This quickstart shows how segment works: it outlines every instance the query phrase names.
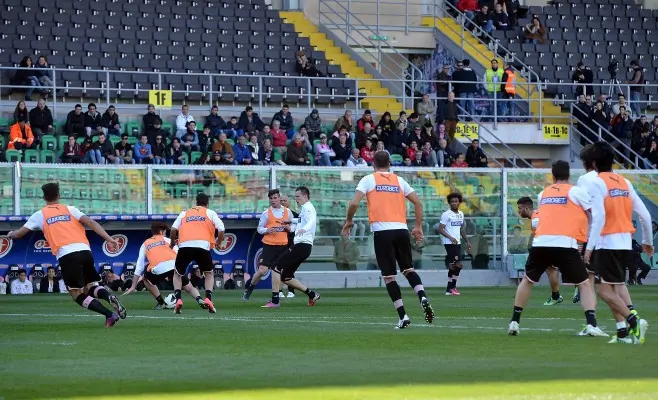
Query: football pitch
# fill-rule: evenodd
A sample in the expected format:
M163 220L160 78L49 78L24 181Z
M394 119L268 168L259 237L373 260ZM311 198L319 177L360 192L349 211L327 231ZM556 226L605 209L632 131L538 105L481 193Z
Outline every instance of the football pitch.
M658 299L658 287L631 287L631 293L641 315L651 323L645 345L609 345L605 338L585 338L576 336L584 321L582 308L571 303L572 290L565 288L565 303L550 307L542 306L550 291L545 286L535 288L531 302L523 313L520 336L511 338L506 334L515 288L462 288L462 297L446 297L438 287L428 291L438 318L432 326L425 324L415 294L409 289L403 289L405 304L413 323L408 330L393 330L398 318L384 289L325 290L315 307L307 307L303 293L294 299L283 299L281 309L259 308L269 298L269 291L256 291L249 302L244 302L239 291L216 291L214 299L218 312L214 316L198 308L186 293L184 314L152 310L155 301L146 292L121 297L130 314L111 329L104 328L104 319L78 307L67 295L0 296L0 399L201 399L370 400L393 399L658 399ZM598 322L608 334L614 334L614 324L607 309L599 302Z

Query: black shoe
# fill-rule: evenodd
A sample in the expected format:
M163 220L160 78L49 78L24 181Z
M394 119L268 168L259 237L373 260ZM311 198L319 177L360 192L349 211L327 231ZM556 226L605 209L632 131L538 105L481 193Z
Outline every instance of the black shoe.
M422 307L425 314L425 318L426 322L430 324L433 322L434 318L434 313L428 299L424 298L421 302L421 307Z
M165 309L165 305L161 304L157 304L153 309L156 310L160 310Z
M628 285L635 285L636 281L632 279L629 279L627 282Z
M643 285L642 278L638 277L636 282L638 286L639 285Z
M125 319L127 315L127 311L126 310L115 295L110 295L109 301L121 319Z
M201 309L208 309L208 306L207 306L202 298L200 298L196 300Z

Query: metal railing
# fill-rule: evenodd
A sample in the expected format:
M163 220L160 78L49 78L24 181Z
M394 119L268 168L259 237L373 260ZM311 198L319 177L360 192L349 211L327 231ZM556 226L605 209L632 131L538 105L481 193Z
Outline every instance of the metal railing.
M414 1L405 0L401 1L385 0L321 0L321 2L341 4L345 15L342 22L329 22L325 24L332 29L351 31L352 30L373 29L377 32L402 32L407 33L417 31L432 31L434 27L422 26L421 22L422 18L432 14L433 0L422 1L418 0ZM355 23L351 20L352 16L359 18L364 23Z

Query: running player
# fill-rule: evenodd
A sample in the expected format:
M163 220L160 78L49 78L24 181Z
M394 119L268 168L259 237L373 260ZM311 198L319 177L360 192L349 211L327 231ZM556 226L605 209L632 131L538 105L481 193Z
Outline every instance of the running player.
M178 251L178 247L170 248L170 239L165 237L166 232L168 228L166 223L160 222L153 222L151 227L152 237L146 240L140 248L139 254L134 273L135 277L132 281L132 286L124 292L124 296L129 294L135 291L140 280L143 280L145 286L156 300L158 304L153 308L158 310L163 309L165 305L164 300L159 291L157 284L166 280L173 281L176 257ZM182 286L190 295L194 297L201 308L208 309L197 289L191 285L186 275L181 278ZM149 260L147 267L145 260Z
M92 230L104 239L108 244L110 248L116 249L118 244L98 223L87 216L75 207L59 204L60 195L58 183L48 183L42 186L43 198L47 205L32 215L21 229L7 233L7 239L19 239L31 232L39 229L43 231L46 240L50 246L53 254L57 259L61 269L62 277L73 299L82 307L106 316L105 327L111 327L120 319L126 318L126 311L115 295L111 294L105 287L98 285L101 278L95 268L95 263L86 235L85 228ZM97 299L104 300L111 304L115 312L103 306Z
M653 254L651 217L649 212L629 181L612 171L615 153L611 145L605 142L596 142L591 149L592 164L598 175L592 184L593 209L599 210L604 217L604 224L600 240L594 240L591 236L584 257L586 262L591 261L597 280L599 297L608 304L616 321L617 335L609 342L629 344L644 343L648 324L646 320L640 319L633 307L625 282L625 268L632 265L632 236L635 231L633 226L632 215L634 211L638 214L642 230L642 249L650 258Z
M288 247L291 248L294 244L296 221L298 222L299 214L290 208L290 201L288 195L281 195L281 202L282 206L287 208L291 211L292 217L292 221L290 228L288 232ZM288 294L284 297L290 298L294 298L296 297L294 288L288 286ZM283 292L284 291L280 290L279 295L280 298L283 298ZM293 276L294 279L294 273Z
M263 246L258 269L247 286L243 296L243 300L248 300L260 279L265 275L276 260L285 252L289 251L288 240L288 231L290 231L290 224L292 215L289 209L281 205L281 199L279 189L273 189L268 192L268 196L270 203L270 207L262 213L257 230L259 234L263 235L262 241ZM272 296L271 301L265 304L265 307L272 308L279 307L279 298L280 278L279 274L272 274Z
M534 210L534 205L532 199L528 197L522 197L517 202L517 210L519 217L527 219L531 219L531 224L532 232L528 241L528 252L532 248L532 244L536 229L539 222L539 212ZM551 289L551 295L548 300L543 304L546 306L550 306L564 302L559 290L559 276L558 269L554 266L550 266L546 271Z
M373 165L375 172L362 178L357 186L355 194L348 207L346 221L343 227L343 234L349 236L353 224L353 218L361 201L366 197L370 227L374 235L374 246L377 262L385 282L388 293L398 313L399 319L396 329L406 329L411 323L403 304L401 291L396 279L396 263L419 298L427 323L433 323L434 313L427 297L420 277L413 268L411 242L407 223L405 198L409 200L415 207L415 226L411 233L418 242L425 238L422 231L423 213L423 206L414 189L402 178L390 172L390 159L387 152L379 151L375 153Z
M595 310L595 294L578 249L578 241L583 242L587 239L588 219L586 214L590 209L595 213L592 215L593 227L590 238L597 242L603 223L602 215L592 205L588 194L581 189L568 183L570 171L569 164L565 161L556 161L552 167L554 184L544 189L538 196L539 212L540 217L526 265L526 273L516 292L512 319L508 329L509 335L518 335L521 314L529 299L532 287L546 270L552 266L556 266L562 274L563 283L579 285L581 293L581 301L585 311L586 323L584 334L590 336L608 336L597 325Z
M467 243L468 252L471 250L471 245L465 232L464 217L464 213L458 209L463 200L462 194L454 192L447 195L447 201L450 208L442 214L437 232L442 235L442 239L446 252L446 265L448 269L448 280L445 295L450 295L459 296L460 293L456 287L458 277L463 266L461 258L461 238Z
M310 202L310 193L307 187L301 186L295 190L295 200L300 207L299 220L295 230L294 246L287 251L283 253L274 263L272 270L276 273L280 275L280 280L289 287L302 291L308 296L308 306L314 306L316 301L320 299L320 294L303 285L300 281L294 278L294 274L301 265L310 255L312 251L317 223L317 216L315 208Z
M212 289L214 284L213 267L211 248L214 243L217 247L222 243L224 235L224 225L214 210L208 209L209 199L205 193L199 193L196 197L196 206L180 213L172 226L170 247L174 248L178 243L179 250L177 254L175 265L176 272L173 279L174 293L176 298L175 313L180 314L183 304L181 297L182 278L191 262L195 262L205 277L205 297L204 301L210 313L216 312L212 299ZM215 234L216 229L219 234L215 241Z

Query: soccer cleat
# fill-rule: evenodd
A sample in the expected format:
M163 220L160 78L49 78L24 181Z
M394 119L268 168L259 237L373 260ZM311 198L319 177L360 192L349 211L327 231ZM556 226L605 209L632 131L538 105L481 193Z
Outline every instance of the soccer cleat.
M580 302L580 295L578 287L577 289L576 287L573 298L573 303L575 304Z
M165 309L165 305L161 304L157 304L153 309L156 310L160 310Z
M206 303L205 303L203 299L199 298L197 299L197 303L201 309L208 309L208 307Z
M515 321L511 321L508 328L508 335L512 336L516 336L518 335L520 330L519 323Z
M175 314L181 314L183 306L183 302L182 299L177 299L175 304L174 311Z
M243 296L243 300L248 301L250 297L253 292L253 289L248 288L244 291Z
M289 298L295 298L296 296L294 292L291 292L289 291L286 297Z
M125 319L127 315L127 311L126 310L115 295L111 294L109 298L109 301L121 319Z
M206 305L209 312L210 313L216 313L216 310L213 303L210 299L206 298L205 300L204 298L204 304Z
M276 303L276 304L270 301L264 305L260 307L262 308L278 308L280 307L280 303Z
M578 333L579 336L583 336L602 337L609 337L609 335L604 332L599 328L588 324Z
M629 329L629 334L634 337L637 343L642 344L644 343L646 339L645 336L648 329L648 322L643 319L639 319L637 325L634 329Z
M446 291L445 294L445 296L452 296L452 295L451 291Z
M320 294L316 292L313 298L309 298L308 302L308 306L311 307L315 305L316 301L320 299L321 298Z
M460 296L460 292L456 289L458 288L454 288L450 290L451 294L451 295L456 296Z
M639 285L643 285L642 278L638 277L636 282L638 286Z
M434 318L434 313L430 303L428 299L424 298L421 301L421 306L424 312L426 322L430 324L433 322Z
M120 316L115 313L112 313L112 315L106 318L105 326L108 328L113 326L119 321L120 317Z
M284 293L282 292L284 291L280 291L279 294L279 298L281 299L286 297Z
M633 336L628 336L624 338L618 338L615 334L608 343L611 344L638 344Z
M406 314L403 318L404 319L400 319L395 329L404 329L410 326L411 323L409 318Z
M560 295L558 299L556 300L551 297L542 305L546 306L550 306L558 304L563 302L563 296Z

